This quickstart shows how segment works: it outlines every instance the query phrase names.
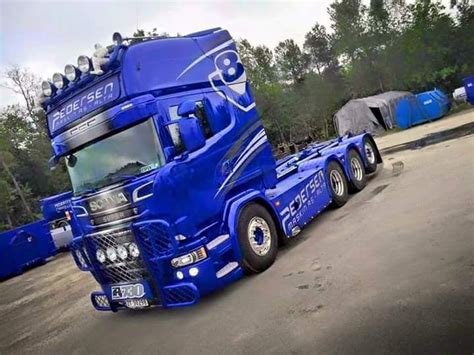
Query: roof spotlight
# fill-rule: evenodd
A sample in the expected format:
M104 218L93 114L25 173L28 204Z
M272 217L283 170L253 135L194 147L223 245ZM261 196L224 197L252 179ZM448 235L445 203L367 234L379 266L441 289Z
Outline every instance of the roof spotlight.
M67 86L67 85L69 81L63 74L59 73L55 73L52 77L52 81L54 85L56 88L61 89L62 89Z
M123 39L120 33L119 32L115 32L112 37L113 43L116 45L121 45L123 41Z
M56 88L51 82L47 81L43 81L41 84L41 90L44 96L49 97L53 95L55 93L56 89Z
M80 72L78 68L71 64L67 64L65 67L65 70L64 70L66 78L70 81L75 81L79 78L80 74Z
M78 68L82 73L86 73L89 72L92 66L92 63L90 58L84 55L80 55L82 56L79 56L77 61L78 67Z

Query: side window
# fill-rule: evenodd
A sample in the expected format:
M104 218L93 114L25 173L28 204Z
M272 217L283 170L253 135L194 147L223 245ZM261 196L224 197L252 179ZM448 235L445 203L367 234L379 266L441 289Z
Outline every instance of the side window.
M171 138L176 150L176 154L181 154L185 149L183 144L181 138L178 125L177 123L172 123L167 126L170 134Z
M195 117L199 119L202 128L206 139L210 138L213 134L209 123L209 119L205 109L202 101L196 101L196 112ZM169 107L169 115L172 120L176 120L182 118L177 114L178 109L178 105ZM170 128L170 133L172 136L174 142L173 134ZM179 135L179 131L177 134Z

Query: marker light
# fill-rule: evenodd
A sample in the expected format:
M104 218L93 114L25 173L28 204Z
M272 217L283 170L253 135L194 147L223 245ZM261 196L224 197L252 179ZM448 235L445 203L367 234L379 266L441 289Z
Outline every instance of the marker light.
M188 254L183 255L173 259L171 261L172 266L176 268L181 267L195 263L206 258L207 254L205 249L206 248L202 247Z
M122 245L121 245L117 247L117 252L120 259L123 260L127 259L128 255L128 252L126 248Z
M116 250L112 247L108 247L106 250L106 254L108 259L112 262L115 262L117 259L117 254Z
M176 273L176 277L180 280L181 280L185 277L184 276L183 272L179 271L177 272Z
M140 252L137 245L136 244L132 242L133 243L130 243L128 247L130 255L135 258L137 258L140 254Z
M195 267L193 267L189 269L189 272L190 276L194 277L198 275L199 271L199 269Z
M86 73L90 71L91 67L91 62L90 58L84 55L80 55L82 56L79 56L77 61L78 67L78 68L82 73Z
M97 250L96 254L96 258L99 262L103 264L104 262L105 264L106 259L106 255L104 251L100 249L98 250Z
M71 64L69 64L65 66L65 70L64 70L66 78L70 81L74 81L78 79L80 75L80 72L78 68Z
M49 97L56 91L56 89L51 82L47 81L43 81L41 84L41 89L44 96Z
M62 89L67 85L69 81L68 80L65 76L60 73L54 73L52 79L53 83L58 89Z

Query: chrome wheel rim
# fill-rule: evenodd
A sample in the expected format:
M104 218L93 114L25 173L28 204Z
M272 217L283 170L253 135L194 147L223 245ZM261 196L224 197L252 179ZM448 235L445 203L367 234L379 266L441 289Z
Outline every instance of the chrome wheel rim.
M342 196L344 193L344 184L343 179L340 173L336 170L332 170L330 173L330 180L332 189L334 193L338 196Z
M375 153L372 146L369 142L366 142L364 145L366 155L367 159L370 164L374 164L375 162Z
M363 174L362 166L357 158L353 157L351 160L350 165L351 163L351 169L353 178L358 181L362 180Z
M271 246L271 235L270 228L267 222L263 218L259 217L253 217L250 221L248 227L248 237L251 247L255 254L262 256L266 255L269 251Z

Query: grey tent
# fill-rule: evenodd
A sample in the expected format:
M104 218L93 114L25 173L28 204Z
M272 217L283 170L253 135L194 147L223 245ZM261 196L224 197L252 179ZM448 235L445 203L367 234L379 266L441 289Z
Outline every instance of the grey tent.
M413 95L409 92L390 91L378 95L351 100L340 109L334 116L334 121L336 129L341 136L350 132L354 134L362 133L364 131L369 132L374 134L381 133L393 128L396 124L395 117L395 111L396 105L402 98Z

